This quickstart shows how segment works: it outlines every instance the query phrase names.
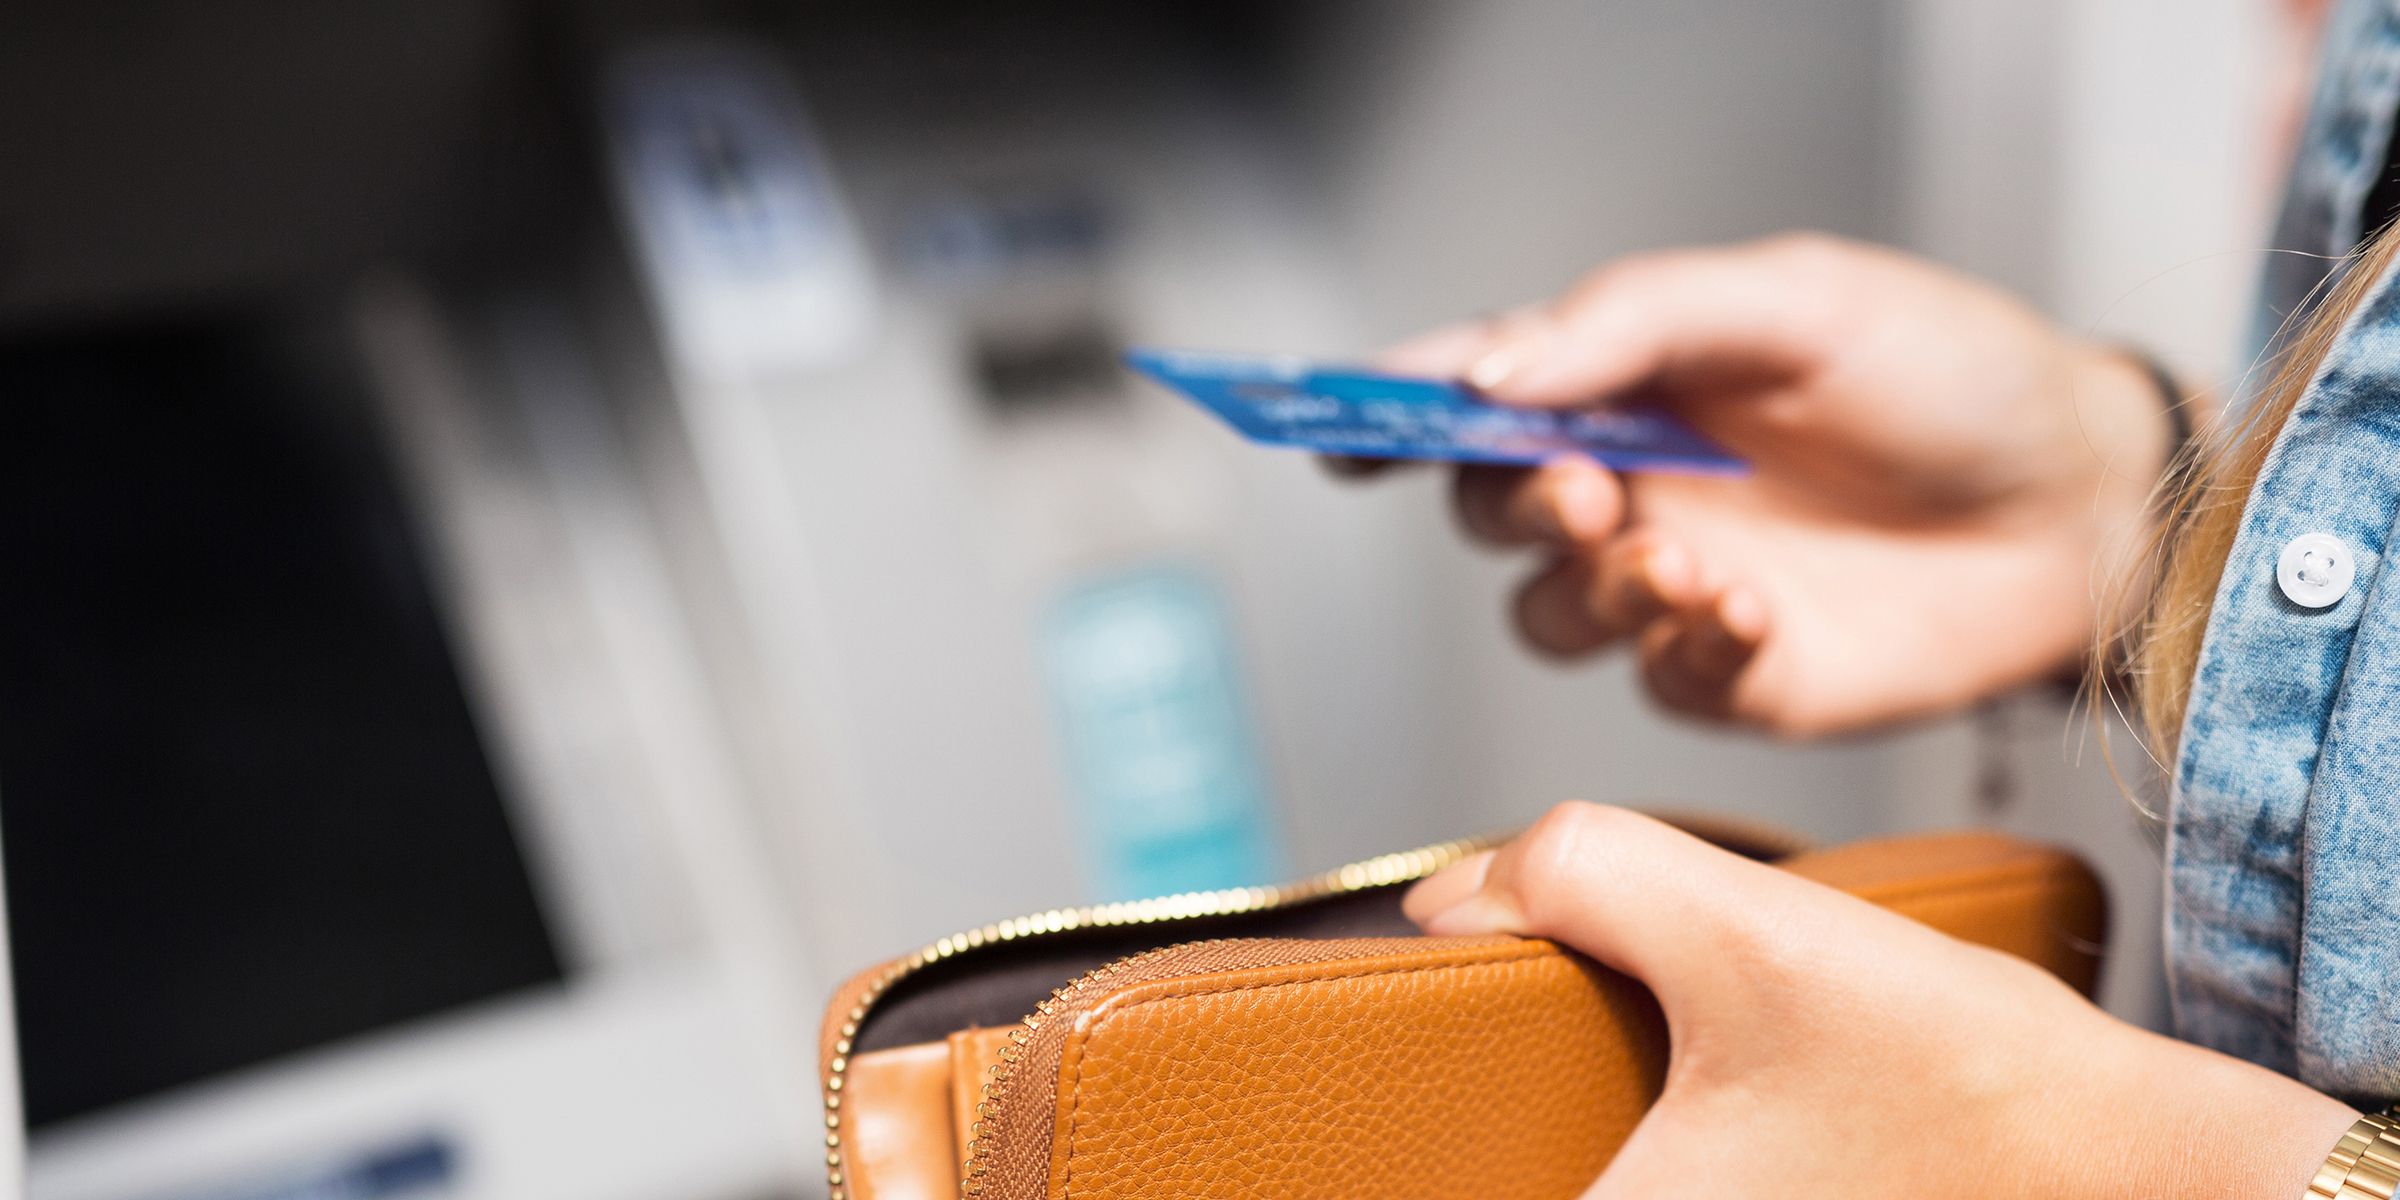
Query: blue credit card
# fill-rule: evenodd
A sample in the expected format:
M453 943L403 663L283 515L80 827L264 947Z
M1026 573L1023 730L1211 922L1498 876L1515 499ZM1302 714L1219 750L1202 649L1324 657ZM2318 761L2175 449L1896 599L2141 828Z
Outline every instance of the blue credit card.
M1130 366L1198 402L1252 441L1339 456L1532 466L1560 456L1582 456L1616 470L1740 474L1748 469L1745 462L1667 413L1645 408L1530 409L1495 405L1459 381L1401 376L1345 367L1320 366L1292 357L1137 349L1126 356Z

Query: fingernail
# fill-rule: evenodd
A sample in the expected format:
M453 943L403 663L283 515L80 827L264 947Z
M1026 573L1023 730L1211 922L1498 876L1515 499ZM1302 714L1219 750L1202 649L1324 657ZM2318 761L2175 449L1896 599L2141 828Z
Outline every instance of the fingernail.
M1605 481L1598 473L1598 469L1586 463L1571 463L1558 466L1558 481L1551 491L1555 500L1544 517L1559 536L1579 541L1595 540L1610 532L1607 523L1610 514Z
M1421 929L1429 936L1469 936L1518 931L1524 920L1511 905L1487 892L1480 891L1420 922Z
M1734 588L1727 592L1719 607L1719 620L1729 634L1738 640L1746 642L1758 639L1765 623L1765 610L1763 601L1754 593L1744 588Z
M1488 850L1479 852L1442 870L1410 887L1403 897L1403 912L1412 920L1437 913L1482 889L1494 855Z
M1480 391L1490 391L1504 384L1515 372L1521 357L1519 349L1513 345L1505 345L1482 356L1466 371L1466 381Z
M1691 562L1687 553L1676 543L1667 543L1652 550L1643 565L1653 590L1664 599L1672 599L1684 591L1691 572Z
M1494 348L1469 367L1466 377L1471 386L1487 391L1511 383L1521 383L1531 367L1539 361L1552 335L1552 330L1546 318L1536 314L1521 314L1505 319L1505 332L1495 340Z

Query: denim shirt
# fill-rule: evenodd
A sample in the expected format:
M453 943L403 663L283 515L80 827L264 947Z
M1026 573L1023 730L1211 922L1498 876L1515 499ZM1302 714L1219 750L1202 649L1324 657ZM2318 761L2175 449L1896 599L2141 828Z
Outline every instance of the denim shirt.
M2380 577L2400 508L2400 288L2387 273L2347 324L2278 438L2251 494L2210 614L2176 766L2168 848L2168 972L2177 1033L2362 1103L2400 1099L2400 580ZM2387 154L2400 95L2400 0L2345 0L2333 15L2308 122L2278 228L2278 254L2267 267L2260 308L2262 344L2332 276L2360 239L2361 209ZM2354 577L2336 603L2309 608L2278 577L2287 546L2308 534L2331 535L2352 556Z

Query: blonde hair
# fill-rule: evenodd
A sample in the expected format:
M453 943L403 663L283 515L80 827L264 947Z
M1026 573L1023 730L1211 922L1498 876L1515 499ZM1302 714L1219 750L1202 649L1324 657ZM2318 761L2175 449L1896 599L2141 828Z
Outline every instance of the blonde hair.
M2346 324L2400 253L2400 235L2389 225L2352 258L2337 284L2307 316L2266 368L2269 379L2247 411L2194 437L2160 484L2151 560L2160 563L2149 603L2123 637L2113 638L2099 649L2104 668L2095 679L2123 678L2132 685L2137 723L2158 762L2172 770L2208 618L2249 498L2274 444Z

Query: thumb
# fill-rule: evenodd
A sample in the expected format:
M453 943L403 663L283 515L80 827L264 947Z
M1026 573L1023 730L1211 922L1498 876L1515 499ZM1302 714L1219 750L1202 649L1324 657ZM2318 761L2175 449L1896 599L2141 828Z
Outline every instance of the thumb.
M1408 897L1407 909L1429 935L1458 935L1503 932L1545 937L1572 947L1648 986L1659 1000L1678 1059L1715 1024L1741 1029L1759 1024L1759 997L1738 994L1754 980L1742 967L1762 944L1779 940L1773 915L1787 910L1795 880L1766 865L1747 860L1649 817L1618 808L1571 802L1557 807L1517 838L1485 858L1461 863L1419 885ZM1727 1129L1741 1129L1743 1113L1713 1113L1707 1099L1671 1082L1584 1196L1586 1200L1623 1200L1753 1194L1722 1187Z
M1727 965L1792 954L1791 936L1824 890L1702 841L1653 818L1619 808L1577 802L1561 805L1491 856L1463 863L1419 885L1407 900L1408 913L1428 934L1440 936L1510 933L1553 939L1644 983L1657 995L1671 1022L1735 982Z
M1834 307L1828 300L1847 252L1832 239L1797 234L1744 245L1641 255L1600 268L1541 313L1507 322L1491 347L1464 372L1470 383L1501 402L1545 406L1588 404L1656 384L1721 379L1756 382L1803 374L1821 361L1832 339L1827 323Z
M1381 350L1372 357L1373 367L1397 374L1437 378L1458 378L1510 336L1517 325L1533 318L1537 310L1527 308L1463 321L1424 332Z

